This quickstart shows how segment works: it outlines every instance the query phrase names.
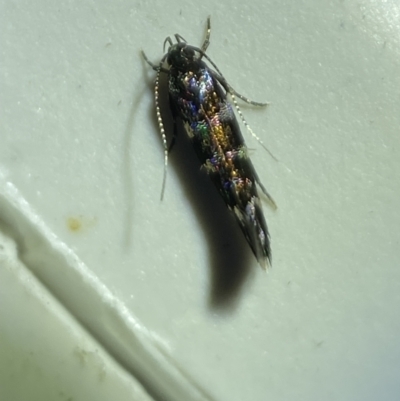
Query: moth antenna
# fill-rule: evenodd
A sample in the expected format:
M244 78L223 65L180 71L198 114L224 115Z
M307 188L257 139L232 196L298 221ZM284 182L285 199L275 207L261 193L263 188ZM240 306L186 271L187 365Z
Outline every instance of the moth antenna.
M161 136L163 142L164 150L164 167L162 187L160 200L162 201L164 196L167 175L168 157L168 149L164 126L161 114L159 103L159 81L160 75L162 68L162 61L158 68L155 83L155 87L154 91L156 111L157 119Z
M160 64L156 65L151 62L148 58L143 50L141 50L141 52L142 56L146 63L150 65L153 70L157 72L158 71L165 73L169 73L168 69L161 67L165 60L166 56L163 57Z

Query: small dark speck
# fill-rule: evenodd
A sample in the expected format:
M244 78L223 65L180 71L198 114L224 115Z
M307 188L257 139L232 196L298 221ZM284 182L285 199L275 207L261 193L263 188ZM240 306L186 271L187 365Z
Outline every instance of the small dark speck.
M340 21L340 26L343 30L345 26L345 25L343 21L341 23Z
M120 100L117 105L118 107L122 102L122 100Z
M112 44L113 43L109 42L107 43L106 43L105 47L108 47L112 45Z

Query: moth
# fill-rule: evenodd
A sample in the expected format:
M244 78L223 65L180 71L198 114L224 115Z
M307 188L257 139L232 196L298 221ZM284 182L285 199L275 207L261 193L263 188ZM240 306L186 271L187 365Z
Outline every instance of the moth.
M210 17L208 17L205 39L200 49L188 44L181 35L175 34L175 44L169 36L164 40L164 51L167 44L169 48L158 64L152 64L142 50L142 54L145 61L157 72L154 89L156 114L164 147L164 174L161 199L164 193L168 160L168 148L165 130L160 110L159 97L160 74L167 74L168 80L169 103L173 119L182 121L199 159L227 206L233 213L259 264L265 269L272 263L270 237L258 193L257 185L275 208L276 204L261 182L249 157L247 148L233 109L233 104L244 125L259 142L269 152L247 123L236 101L236 97L254 106L266 106L267 103L254 102L234 90L226 80L219 69L206 53L210 40L211 28ZM212 66L211 69L204 60Z

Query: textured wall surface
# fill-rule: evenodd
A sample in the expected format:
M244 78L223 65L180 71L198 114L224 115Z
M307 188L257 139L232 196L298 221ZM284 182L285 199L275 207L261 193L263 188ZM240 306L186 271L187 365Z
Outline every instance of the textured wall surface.
M400 7L393 1L254 1L247 4L237 1L122 1L13 2L2 0L0 4L0 233L0 386L10 400L88 399L192 401L339 400L396 400L400 391L400 324L399 213L400 151ZM160 202L163 167L163 151L154 110L153 91L154 72L140 58L140 48L156 63L162 58L164 38L177 32L196 47L203 41L206 18L210 13L212 26L209 55L236 90L254 100L272 103L262 111L243 104L242 111L247 121L279 161L274 161L243 127L250 154L261 179L278 204L276 212L265 203L264 210L272 238L273 266L266 274L259 267L238 227L198 165L194 154L181 134L171 154L164 200ZM171 118L163 107L168 135L172 132Z

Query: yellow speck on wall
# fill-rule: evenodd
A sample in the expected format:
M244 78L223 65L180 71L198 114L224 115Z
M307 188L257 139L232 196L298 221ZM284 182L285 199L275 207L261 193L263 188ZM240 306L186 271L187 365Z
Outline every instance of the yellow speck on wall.
M79 231L82 227L82 222L80 218L78 217L69 217L67 220L67 226L71 231L75 232Z

